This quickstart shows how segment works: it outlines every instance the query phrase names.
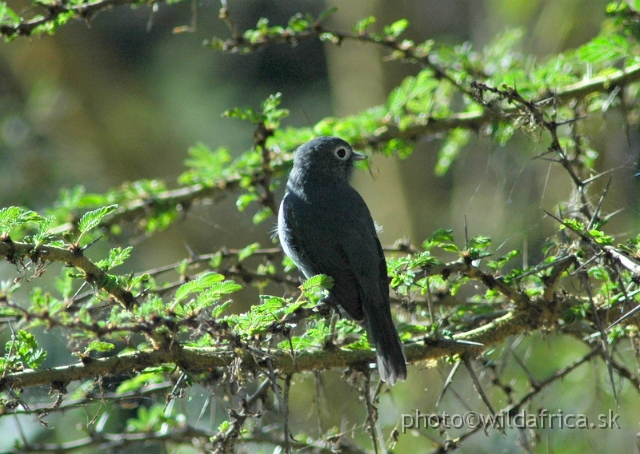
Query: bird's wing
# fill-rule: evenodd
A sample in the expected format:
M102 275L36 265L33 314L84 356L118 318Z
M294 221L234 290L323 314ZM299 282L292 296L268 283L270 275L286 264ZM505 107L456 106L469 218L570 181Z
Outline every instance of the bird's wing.
M405 380L407 375L406 362L402 344L397 333L391 314L389 299L389 280L386 268L386 262L382 248L376 233L374 224L364 203L358 194L360 202L352 201L352 212L356 213L341 237L340 244L357 281L357 287L362 307L364 320L368 335L369 342L376 347L378 368L382 380L393 384L398 380Z
M354 190L347 198L350 208L344 215L345 219L344 228L338 236L339 246L357 282L361 300L373 306L373 310L388 311L389 301L388 275L383 251L375 229L375 226L366 204L357 192Z
M331 294L353 319L363 320L362 304L358 280L354 272L352 258L355 254L344 248L348 244L363 245L371 241L360 227L357 213L364 207L366 217L370 217L366 206L358 194L353 190L357 197L354 201L350 195L340 199L339 203L322 198L311 204L290 191L283 201L282 215L288 252L296 264L308 278L316 274L325 274L334 278L334 285Z
M286 242L289 254L308 277L321 273L333 277L335 283L330 295L355 319L364 320L370 341L376 348L381 378L392 383L406 378L406 359L391 316L389 302L389 283L384 256L368 208L358 193L350 188L339 192L340 199L316 198L310 202L293 193L288 193L283 202L280 216Z

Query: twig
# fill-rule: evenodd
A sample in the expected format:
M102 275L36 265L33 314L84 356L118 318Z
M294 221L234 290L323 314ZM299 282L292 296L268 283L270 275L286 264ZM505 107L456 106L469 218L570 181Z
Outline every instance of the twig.
M84 274L85 281L90 284L105 291L121 304L126 309L130 309L138 303L132 293L118 285L114 277L101 269L88 259L79 248L71 248L67 249L59 247L33 244L29 243L16 242L6 239L0 242L0 255L12 263L16 263L27 257L34 263L50 261L63 263L81 270Z

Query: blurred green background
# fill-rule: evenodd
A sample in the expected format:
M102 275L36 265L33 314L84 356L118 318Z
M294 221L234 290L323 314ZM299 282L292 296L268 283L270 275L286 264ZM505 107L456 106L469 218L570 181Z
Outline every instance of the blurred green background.
M21 205L37 210L52 204L61 189L81 184L91 193L143 178L160 178L174 187L189 146L201 141L213 148L226 145L236 156L253 145L251 125L220 117L223 111L239 106L257 107L267 95L281 91L284 106L292 111L284 126L310 126L328 115L347 115L384 102L389 91L405 77L420 71L415 65L384 61L384 49L349 41L338 47L312 40L268 47L247 56L221 54L201 45L206 38L229 36L227 26L218 19L219 2L204 1L171 5L160 4L156 13L149 7L120 7L97 15L89 24L79 20L61 28L53 37L16 40L0 45L0 206ZM532 159L546 150L545 142L522 133L503 148L478 134L445 176L435 177L433 170L440 142L437 137L420 140L413 155L405 161L373 155L370 173L359 172L354 181L383 230L381 238L385 245L405 237L417 244L439 227L453 228L458 240L463 240L465 218L470 235L488 234L499 254L518 247L536 255L540 244L558 228L541 210L554 211L571 196L571 188L563 170L548 161ZM327 21L329 27L346 30L357 20L370 15L378 17L377 28L404 17L411 21L407 36L417 41L429 39L450 45L468 41L479 49L507 28L521 27L524 35L520 51L540 58L576 47L598 34L604 16L605 0L535 0L379 1L363 0L301 1L237 1L227 3L240 31L253 26L260 17L269 17L271 24L284 24L296 12L316 14L334 5L340 10ZM239 213L231 197L215 205L199 204L180 222L151 238L136 238L137 248L126 266L137 271L178 261L188 256L187 246L197 253L209 253L223 246L238 248L255 241L269 247L274 220L254 227L250 213ZM613 183L603 208L607 212L626 207L607 227L622 238L637 235L640 222L637 178L638 132L635 126L625 129L620 111L611 111L583 122L591 146L601 153L599 169L613 168ZM606 368L595 371L584 370L565 381L566 387L546 391L539 406L577 412L611 405L610 389L594 390ZM379 415L389 425L414 408L431 412L447 371L413 366L410 381L395 388L388 407L398 411ZM633 406L623 405L625 432L591 431L575 446L565 446L567 437L546 440L555 452L600 451L605 445L615 452L630 452L640 415L637 396L632 391ZM518 349L541 363L528 366L541 374L563 366L582 354L581 344L538 335L524 338ZM362 409L354 392L332 372L327 374L327 426L341 424L341 415L350 413L347 420L362 422ZM292 395L295 432L317 425L304 398L297 409L295 395L313 392L312 379L300 377ZM461 452L511 452L519 433L512 431L506 437L476 435L477 443L468 443ZM479 405L470 383L463 378L455 387L473 408ZM428 439L421 436L402 440L407 453L428 445ZM0 263L0 279L15 278L15 268ZM64 342L51 340L51 351L65 351ZM514 387L525 385L524 376L514 377Z

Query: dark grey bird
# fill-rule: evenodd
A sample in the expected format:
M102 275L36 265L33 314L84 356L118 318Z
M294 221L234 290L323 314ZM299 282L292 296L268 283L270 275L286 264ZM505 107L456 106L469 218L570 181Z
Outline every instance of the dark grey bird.
M384 254L369 210L361 196L349 184L354 168L354 161L366 159L366 155L357 152L345 141L336 137L318 137L299 147L295 153L294 164L287 183L287 189L279 210L278 223L278 234L283 249L307 278L319 274L324 274L333 278L335 284L329 293L328 302L337 303L355 320L363 321L370 341L376 348L378 369L381 379L391 384L406 379L407 373L404 351L391 316L389 298L389 281Z

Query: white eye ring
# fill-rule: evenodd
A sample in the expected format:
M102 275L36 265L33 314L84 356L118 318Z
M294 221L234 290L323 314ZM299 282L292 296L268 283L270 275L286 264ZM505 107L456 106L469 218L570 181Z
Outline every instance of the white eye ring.
M350 154L349 150L347 148L343 147L338 147L334 152L335 156L339 159L341 160L345 160L349 158Z

